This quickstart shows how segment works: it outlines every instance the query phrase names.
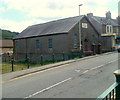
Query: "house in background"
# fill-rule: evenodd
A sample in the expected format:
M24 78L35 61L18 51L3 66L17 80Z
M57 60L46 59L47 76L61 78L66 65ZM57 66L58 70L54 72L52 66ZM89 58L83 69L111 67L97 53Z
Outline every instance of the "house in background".
M13 41L11 40L0 40L0 54L1 52L0 57L2 57L2 61L10 61L11 57L12 59L13 51Z
M115 39L118 34L118 32L119 28L115 26L118 26L118 20L117 19L113 19L112 20L110 11L106 13L106 17L103 17L93 16L93 13L91 13L87 14L87 17L95 28L99 33L100 35L101 33L101 44L102 42L101 46L103 47L101 47L103 52L105 51L114 50L115 48Z
M64 53L69 55L70 54L74 52L80 52L80 37L81 37L81 41L82 47L83 55L87 55L85 54L89 53L93 54L94 53L99 53L100 46L99 45L100 40L100 36L98 32L88 19L86 16L81 15L81 16L72 17L58 20L53 21L41 24L33 25L28 27L19 34L13 39L14 43L14 59L17 60L25 59L27 57L35 59L37 56L39 59L40 55L44 55L45 56L51 54L57 54ZM80 32L80 34L78 33ZM81 36L79 35L81 34ZM80 31L79 30L80 28Z
M13 41L11 40L0 40L0 43L1 53L13 53Z

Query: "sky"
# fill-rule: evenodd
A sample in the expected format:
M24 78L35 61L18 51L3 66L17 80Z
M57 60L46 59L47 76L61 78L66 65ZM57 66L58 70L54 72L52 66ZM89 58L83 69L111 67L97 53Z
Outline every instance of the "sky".
M93 13L94 16L100 16L105 17L105 13L109 11L111 11L112 17L113 18L115 19L118 15L118 3L120 0L0 0L0 28L3 29L9 30L11 31L20 32L22 31L29 26L36 24L44 23L50 21L65 18L69 17L78 16L79 14L79 4L83 4L80 8L80 13L81 15L85 15L88 13Z

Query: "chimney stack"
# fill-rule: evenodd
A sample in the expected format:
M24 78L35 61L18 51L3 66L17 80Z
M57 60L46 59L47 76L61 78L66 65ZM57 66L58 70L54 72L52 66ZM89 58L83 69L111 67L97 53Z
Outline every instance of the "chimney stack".
M120 16L117 17L118 23L120 26Z
M106 18L109 19L111 19L111 12L109 10L106 14Z

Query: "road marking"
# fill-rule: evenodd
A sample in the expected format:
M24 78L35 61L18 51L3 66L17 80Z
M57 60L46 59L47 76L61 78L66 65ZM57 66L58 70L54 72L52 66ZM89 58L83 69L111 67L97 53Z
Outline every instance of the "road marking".
M0 84L3 83L9 82L22 78L32 75L40 73L51 70L63 67L68 65L70 64L67 64L63 65L55 67L41 71L36 72L32 73L22 76L15 78L7 81L3 81L1 82L0 80ZM88 71L97 69L98 68L105 66L106 64L102 65L89 69L91 70L86 70L87 71L83 72L83 74L88 72ZM114 60L107 63L108 64L112 63L120 59L120 58L115 60Z
M83 74L84 74L88 72L90 70L87 70L82 73Z
M105 64L100 65L96 67L90 68L92 69L87 70L82 73L83 74L87 73L89 71L96 70L94 69L100 68L106 65L114 62L118 60L118 59L111 61Z
M64 64L66 65L63 65L55 67L41 71L35 72L22 76L16 78L10 79L12 80L4 81L0 82L0 83L4 83L13 81L19 79L29 76L36 74L45 72L51 70L59 68L70 65L68 64Z
M101 65L96 67L90 69L90 70L94 70L98 68L103 67L105 65Z
M80 72L80 70L78 69L75 70L76 72Z
M55 84L44 89L30 95L24 98L25 99L30 98L36 95L48 90L59 85L72 79L72 77L69 78Z
M108 62L108 64L112 63L118 60L117 58L116 60L115 60Z
M118 60L118 59L111 61L105 64L92 68L89 70L94 70L98 68L100 68L106 65L114 62Z

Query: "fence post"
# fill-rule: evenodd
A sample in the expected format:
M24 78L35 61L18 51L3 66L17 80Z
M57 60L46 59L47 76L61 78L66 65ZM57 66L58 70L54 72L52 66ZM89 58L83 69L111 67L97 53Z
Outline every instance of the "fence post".
M53 64L55 61L55 57L53 53L52 58Z
M28 70L30 66L29 65L29 58L27 58Z
M71 52L71 53L72 58L71 56L72 60L74 57L73 56L73 52Z
M119 83L120 83L120 73L120 69L116 71L115 70L114 74L116 78L116 82ZM120 100L120 84L116 87L116 100Z
M71 54L69 54L71 53L67 54L68 58L68 60L71 59Z
M63 51L63 61L65 61L65 55Z
M27 65L28 70L29 68L29 60L27 56L26 55L25 62Z
M40 59L41 61L40 62L42 66L43 64L43 56L41 55Z
M11 60L12 66L12 73L14 70L13 61L13 57Z

